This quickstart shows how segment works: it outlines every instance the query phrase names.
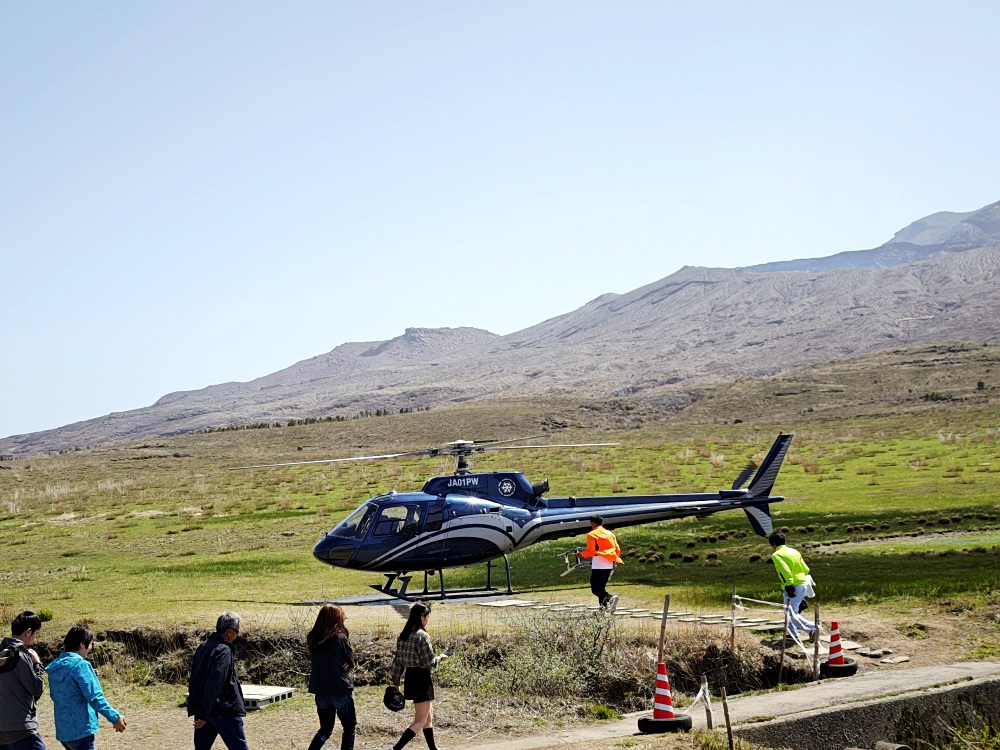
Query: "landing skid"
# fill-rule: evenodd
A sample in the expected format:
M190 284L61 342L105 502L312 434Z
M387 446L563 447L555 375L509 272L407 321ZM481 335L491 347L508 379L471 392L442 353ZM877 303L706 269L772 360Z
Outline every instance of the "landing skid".
M487 561L487 578L485 588L477 588L446 590L442 569L424 571L424 583L422 592L408 591L413 575L408 572L385 573L387 580L381 586L373 584L370 587L384 594L407 601L416 602L431 600L442 600L515 594L511 582L511 571L508 556L503 554L506 577L506 591L492 586L492 572L493 560ZM429 575L438 574L440 586L436 592L429 589ZM394 584L398 584L398 588L393 588Z

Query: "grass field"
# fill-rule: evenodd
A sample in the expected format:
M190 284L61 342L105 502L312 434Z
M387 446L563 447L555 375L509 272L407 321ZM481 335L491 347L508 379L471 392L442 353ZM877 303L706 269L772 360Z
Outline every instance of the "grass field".
M205 434L75 451L59 455L0 462L0 532L7 550L0 568L0 615L25 608L51 610L59 627L84 617L99 627L201 623L224 607L251 609L364 592L378 577L322 566L311 557L312 543L363 500L386 489L415 490L432 474L451 473L451 461L422 459L232 471L229 466L427 447L461 435L500 437L539 433L550 422L568 424L556 442L617 441L620 447L488 454L476 461L477 470L520 469L531 479L549 478L553 495L712 490L728 486L751 457L759 459L779 430L798 431L775 487L787 500L773 507L775 522L811 560L824 602L876 601L992 591L1000 580L998 477L1000 470L1000 416L996 407L940 406L937 410L868 419L803 419L797 424L650 425L628 431L582 423L593 407L555 402L547 405L488 405L351 422ZM752 534L742 512L620 530L627 563L615 575L615 586L627 587L630 599L655 605L667 588L689 603L726 606L733 586L750 598L773 596L776 588L766 541ZM515 587L526 593L587 588L584 572L561 578L559 552L580 540L564 540L532 547L512 556ZM484 573L476 568L449 572L449 585L475 583Z
M59 455L0 461L0 622L25 608L52 613L44 631L49 650L75 621L86 618L96 630L150 628L167 640L196 637L225 608L248 616L247 649L267 640L290 644L281 652L285 683L301 685L301 639L316 609L306 601L365 593L378 576L329 568L310 555L313 543L364 499L390 489L417 490L429 476L453 471L451 460L423 459L233 471L230 467L421 449L459 438L483 440L550 434L555 442L619 442L619 447L487 454L476 460L476 470L521 469L531 480L549 478L553 496L715 490L728 487L750 459L760 460L779 430L796 434L774 490L787 500L772 507L775 522L811 563L824 613L845 612L855 629L893 636L904 650L919 641L920 660L1000 657L1000 500L1000 404L990 380L994 350L943 346L854 361L779 378L726 384L699 392L694 408L674 415L618 399L496 402L347 422L209 433L74 450ZM555 630L525 642L518 655L600 621L550 621L541 615L530 628L480 608L457 605L436 610L435 643L458 647L451 674L443 671L439 725L450 744L560 729L564 722L593 721L611 705L630 709L649 687L645 675L658 627L651 621L621 621L621 651L603 655L610 668L631 667L633 679L617 698L567 687L565 674L583 680L588 672L562 652L533 653L527 670L522 659L498 659L493 645L498 627L519 638L544 625ZM616 572L611 588L632 606L659 607L667 591L677 606L727 612L733 588L744 598L776 599L778 588L766 541L752 533L742 512L618 530L628 563ZM188 743L189 729L177 707L190 655L189 640L159 656L124 658L125 643L107 637L98 653L106 689L125 705L131 732L100 740L122 749ZM586 572L559 577L563 564L557 553L583 542L580 538L536 545L511 556L515 586L525 597L590 602ZM303 695L250 719L254 737L274 747L302 746L314 722L311 701ZM352 607L352 636L375 670L384 667L404 607ZM702 666L708 652L731 658L698 630L678 634L670 649L673 666L688 660L678 650L691 648L692 675L709 670L714 689L735 664ZM405 719L386 724L379 706L379 677L372 675L357 695L363 707L362 744L395 739ZM543 684L511 687L513 679L561 674L559 699ZM482 567L446 572L451 586L482 583ZM736 653L759 660L757 642L742 634ZM658 739L627 746L668 747ZM708 739L676 747L715 746ZM470 714L469 700L486 708ZM258 661L272 668L274 655Z

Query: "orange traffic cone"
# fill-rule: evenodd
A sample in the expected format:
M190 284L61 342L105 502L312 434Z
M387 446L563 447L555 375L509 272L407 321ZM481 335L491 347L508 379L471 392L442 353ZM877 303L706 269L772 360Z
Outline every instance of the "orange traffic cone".
M831 621L829 655L827 659L820 662L820 674L826 677L845 677L854 675L857 671L858 665L854 659L843 656L842 645L840 640L839 625L838 621Z
M654 720L675 718L673 707L672 698L665 663L659 662L657 669L657 673L653 711L653 718Z
M689 715L683 714L675 715L673 708L672 698L667 675L666 663L660 662L657 667L657 674L652 717L639 717L638 722L638 728L641 733L656 733L688 731L692 728L692 719Z
M832 621L831 624L828 663L836 665L843 665L845 662L841 646L838 621Z

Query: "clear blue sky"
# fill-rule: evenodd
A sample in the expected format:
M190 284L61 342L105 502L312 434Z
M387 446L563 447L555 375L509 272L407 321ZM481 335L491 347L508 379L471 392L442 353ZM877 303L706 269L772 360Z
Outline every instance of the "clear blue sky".
M0 305L2 319L0 436L35 431L149 405L165 393L253 379L351 341L386 340L410 327L477 326L503 335L574 309L604 292L624 293L690 265L730 267L875 247L911 221L939 210L970 211L1000 199L997 143L1000 4L992 0L842 2L353 2L9 2L0 3Z

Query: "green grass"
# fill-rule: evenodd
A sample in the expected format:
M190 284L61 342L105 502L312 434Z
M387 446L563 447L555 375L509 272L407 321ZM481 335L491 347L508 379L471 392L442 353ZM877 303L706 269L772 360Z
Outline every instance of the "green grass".
M53 610L58 626L84 617L99 625L187 623L214 614L225 601L250 606L362 593L380 576L323 567L311 557L312 543L363 500L386 489L417 490L429 476L453 470L449 460L410 460L372 464L340 464L229 471L230 466L427 447L464 434L499 438L536 433L554 414L570 426L557 441L621 441L618 448L485 454L476 461L476 470L520 469L531 479L549 478L552 495L700 491L727 487L751 457L760 460L779 429L797 432L774 490L787 498L773 508L775 523L809 559L824 604L887 601L991 592L1000 580L998 478L1000 474L1000 409L994 405L955 405L951 402L913 413L836 419L807 417L785 424L678 424L664 419L621 432L600 425L607 415L591 405L563 403L490 405L345 423L198 435L76 451L61 455L0 462L0 534L6 549L0 568L0 614L24 608ZM742 512L619 530L627 564L616 572L612 586L625 590L633 601L658 605L666 589L686 605L727 606L732 588L751 598L774 598L777 587L766 541L752 534ZM527 594L587 589L585 572L559 577L563 564L556 554L582 541L570 539L533 546L512 556L515 588ZM482 567L446 572L449 586L470 585L484 579ZM668 558L671 552L698 556L691 562Z

